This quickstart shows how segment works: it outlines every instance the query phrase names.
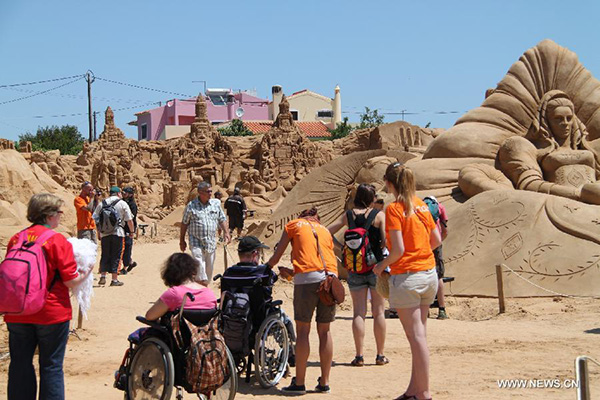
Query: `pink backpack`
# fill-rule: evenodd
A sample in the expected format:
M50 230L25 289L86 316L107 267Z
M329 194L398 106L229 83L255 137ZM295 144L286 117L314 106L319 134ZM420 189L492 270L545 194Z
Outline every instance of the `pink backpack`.
M0 264L0 314L29 315L39 312L45 304L47 295L58 275L58 271L49 289L47 282L48 278L48 270L45 252L41 246L57 232L50 229L45 231L33 242L28 242L27 229L20 232L16 243L9 251L6 257Z

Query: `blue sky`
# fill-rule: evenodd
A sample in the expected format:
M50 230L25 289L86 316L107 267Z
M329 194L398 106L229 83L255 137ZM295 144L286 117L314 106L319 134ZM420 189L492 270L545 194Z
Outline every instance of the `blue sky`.
M356 120L365 105L388 114L407 110L406 121L423 126L430 121L432 127L448 128L466 111L480 105L487 88L494 87L523 52L547 37L577 53L582 63L597 79L600 75L599 28L600 2L584 1L568 4L562 1L313 1L150 1L0 1L0 86L83 74L89 69L102 78L178 93L196 95L203 85L192 81L206 80L209 87L225 87L235 89L256 89L260 97L269 98L271 85L281 84L287 94L306 88L331 97L336 83L341 87L343 112L352 120ZM85 81L80 80L45 94L5 104L1 103L56 87L71 80L63 80L46 84L0 88L0 137L16 140L20 133L36 131L37 126L75 124L87 138L87 91ZM152 107L148 103L169 100L176 95L131 88L97 80L93 85L93 110L132 108L115 112L116 123L129 137L134 137L136 129L127 125L137 111ZM399 120L401 115L386 114L386 121Z

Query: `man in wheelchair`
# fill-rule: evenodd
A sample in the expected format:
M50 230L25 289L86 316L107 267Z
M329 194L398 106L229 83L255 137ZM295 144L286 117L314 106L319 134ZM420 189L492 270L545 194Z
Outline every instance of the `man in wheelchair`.
M266 388L276 385L287 372L288 363L293 364L295 335L292 322L280 308L282 301L274 301L272 297L273 284L279 279L269 265L259 264L263 249L269 249L254 236L244 236L238 244L238 254L240 262L226 269L223 275L214 278L221 279L222 305L222 329L227 345L232 353L240 372L246 369L246 381L248 382L253 363L255 367L255 374L260 384Z

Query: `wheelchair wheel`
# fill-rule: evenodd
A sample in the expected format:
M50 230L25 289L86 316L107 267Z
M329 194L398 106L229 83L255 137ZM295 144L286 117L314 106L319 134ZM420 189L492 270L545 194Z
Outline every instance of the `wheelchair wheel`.
M214 392L210 398L212 400L233 400L236 395L238 387L238 375L235 362L233 357L231 353L227 347L228 367L230 372L230 376L228 380L218 389Z
M170 399L173 388L175 375L173 358L169 347L161 340L155 337L151 337L143 341L135 350L129 371L128 384L127 390L130 400L166 400Z
M257 334L255 344L254 359L256 376L260 384L263 388L269 388L277 385L286 372L289 350L289 340L286 327L278 312L268 316L263 322Z

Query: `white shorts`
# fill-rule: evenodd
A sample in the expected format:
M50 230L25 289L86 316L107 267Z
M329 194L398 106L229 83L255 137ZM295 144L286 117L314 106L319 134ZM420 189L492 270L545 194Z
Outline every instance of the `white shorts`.
M193 257L198 261L199 267L197 275L197 280L202 281L204 280L209 281L212 279L216 251L210 252L203 251L201 248L191 247L191 252Z
M390 286L389 299L390 307L396 309L412 308L432 304L437 292L438 286L438 279L435 267L429 270L392 275L389 280Z

